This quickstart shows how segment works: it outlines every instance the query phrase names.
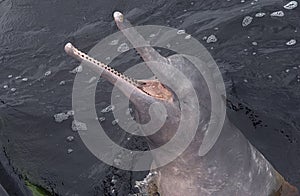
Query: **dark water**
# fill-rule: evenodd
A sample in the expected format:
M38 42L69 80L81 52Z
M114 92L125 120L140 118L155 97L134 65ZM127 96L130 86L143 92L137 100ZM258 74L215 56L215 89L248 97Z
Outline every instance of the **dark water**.
M117 30L112 18L112 13L116 10L121 10L134 25L161 25L184 29L207 47L218 64L227 86L228 102L228 111L230 118L288 181L300 188L300 107L300 67L299 44L291 45L285 44L292 39L299 40L300 16L300 7L288 11L282 7L289 1L263 0L242 2L237 0L167 1L136 0L132 1L100 1L92 0L84 1L8 0L1 0L0 6L0 121L1 145L16 172L25 176L33 183L41 186L59 195L118 195L127 195L137 191L134 187L135 181L143 178L147 172L127 172L116 169L98 161L88 150L81 141L77 133L71 130L72 118L57 124L53 119L54 114L71 110L72 86L75 75L70 73L79 63L67 56L63 51L64 44L70 41L82 50L87 52L99 41ZM100 110L110 104L111 85L101 79L98 85L96 107ZM103 125L114 141L121 143L128 137L116 127L111 125L112 117L106 114L106 120ZM117 69L123 71L136 62L136 56L125 55L116 64ZM242 23L244 16L253 16L253 21L243 28ZM285 12L285 17L270 17L270 13L281 10ZM143 141L131 141L131 148L140 148L144 145ZM218 40L210 44L203 38L214 34ZM267 14L261 18L254 17L259 11ZM75 137L74 142L69 142L65 139L71 135ZM68 149L73 149L73 153L67 154ZM59 85L62 80L65 84Z

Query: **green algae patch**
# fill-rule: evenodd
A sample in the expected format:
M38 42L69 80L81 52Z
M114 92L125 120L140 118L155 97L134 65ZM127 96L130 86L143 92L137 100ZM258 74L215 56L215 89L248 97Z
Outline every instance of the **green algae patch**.
M40 186L33 184L27 180L25 180L25 184L30 191L31 189L31 191L33 195L34 196L49 196L51 195L47 190Z

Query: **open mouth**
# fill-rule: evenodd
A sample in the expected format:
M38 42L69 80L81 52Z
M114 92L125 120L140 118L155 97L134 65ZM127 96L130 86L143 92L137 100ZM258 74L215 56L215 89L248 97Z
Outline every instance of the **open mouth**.
M65 44L65 49L66 53L80 61L87 62L87 63L90 67L99 71L102 71L102 76L107 79L107 80L113 84L115 84L117 80L118 81L122 82L126 86L132 88L138 89L141 92L156 99L172 102L173 100L173 95L171 91L163 84L160 81L156 80L137 80L123 74L119 72L107 65L97 60L82 52L75 47L70 43ZM125 89L119 89L122 90L127 90Z

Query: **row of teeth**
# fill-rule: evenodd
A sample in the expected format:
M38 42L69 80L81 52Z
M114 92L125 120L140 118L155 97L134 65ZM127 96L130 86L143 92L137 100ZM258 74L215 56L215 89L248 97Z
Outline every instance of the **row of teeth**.
M107 65L98 61L84 53L75 48L73 49L75 50L74 52L83 59L90 62L91 63L100 67L116 75L126 81L134 85L135 86L139 86L138 81L125 75L120 73Z

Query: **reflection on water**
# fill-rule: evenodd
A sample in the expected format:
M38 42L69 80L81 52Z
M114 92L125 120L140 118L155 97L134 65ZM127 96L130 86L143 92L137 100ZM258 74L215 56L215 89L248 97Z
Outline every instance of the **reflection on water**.
M142 180L148 172L135 173L117 170L100 162L85 148L77 133L72 131L72 123L75 128L83 128L68 113L71 109L71 96L74 73L81 72L77 62L64 54L63 48L65 43L71 41L86 52L103 38L117 30L112 19L113 10L121 10L135 25L154 24L174 27L197 38L211 53L222 71L230 101L229 108L229 115L251 141L270 161L287 180L300 188L299 113L300 62L299 55L299 8L297 3L268 0L248 0L176 1L132 1L128 3L121 1L71 1L39 1L27 0L21 1L5 0L0 2L0 119L1 143L5 150L13 167L33 183L44 187L53 192L63 195L95 195L134 194L137 190L134 186L136 180ZM111 113L101 113L110 103L111 85L100 78L96 94L96 104L99 117L103 120L102 124L108 135L116 142L131 149L145 149L145 141L137 138L130 139L128 135L112 124L114 119ZM127 53L115 60L112 65L122 72L139 61L137 56L116 40L112 44Z

